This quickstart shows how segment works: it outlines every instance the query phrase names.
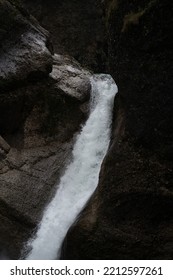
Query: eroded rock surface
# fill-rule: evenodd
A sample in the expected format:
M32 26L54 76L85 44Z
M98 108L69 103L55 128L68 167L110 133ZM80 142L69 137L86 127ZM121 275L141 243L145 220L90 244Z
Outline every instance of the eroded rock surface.
M20 92L19 98L24 97L25 101L22 105L23 110L19 116L23 120L18 127L16 124L16 131L7 128L0 140L0 154L1 158L0 171L0 201L1 223L0 236L9 257L12 258L18 258L20 254L22 246L22 242L26 241L29 236L40 220L45 206L49 201L55 192L59 179L67 163L69 162L75 136L86 116L80 108L82 103L78 101L78 98L71 97L57 88L57 80L51 79L44 83L38 83L34 86L27 86L12 93L18 98L18 94Z
M79 61L82 65L91 69L98 73L105 73L107 65L107 44L105 28L102 16L103 12L99 4L100 0L90 0L86 1L76 0L51 0L47 1L39 0L32 1L28 0L21 1L24 5L39 21L51 34L55 52L62 54L67 54L72 56Z
M83 102L88 100L90 96L91 84L89 78L92 74L90 72L82 68L80 64L74 59L72 57L61 55L55 54L54 57L54 66L52 71L50 75L53 79L57 80L57 82L55 86L61 91L71 97Z
M8 26L4 24L4 34L7 31L11 35L3 37L4 43L0 49L0 85L1 89L0 98L0 216L0 258L19 258L24 244L36 228L42 216L45 207L55 193L59 179L71 157L71 152L76 133L79 131L81 123L86 119L87 112L82 109L82 106L87 106L87 100L89 99L90 85L89 78L91 74L80 66L73 58L60 56L57 55L53 57L47 47L49 41L48 32L41 28L35 19L28 15L24 15L18 9L7 1L0 1L1 7L0 16L5 10L12 23L10 30L8 30ZM21 28L18 29L18 23ZM52 73L49 75L52 67Z

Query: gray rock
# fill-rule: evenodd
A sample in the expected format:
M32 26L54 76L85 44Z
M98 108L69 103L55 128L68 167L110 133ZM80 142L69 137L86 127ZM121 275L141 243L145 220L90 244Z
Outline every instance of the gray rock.
M52 68L52 58L51 53L47 46L49 41L49 33L41 27L39 25L37 21L31 17L23 14L14 6L7 1L3 0L0 4L0 16L3 20L2 31L0 37L1 37L0 52L0 88L4 88L8 85L15 82L20 82L28 78L39 77L44 75L48 75Z
M54 62L53 69L50 75L55 81L56 79L56 84L55 86L66 95L71 96L71 97L76 99L81 102L83 102L89 99L90 95L91 86L89 78L92 74L88 71L83 69L78 62L74 59L68 56L66 56L55 54L54 57Z

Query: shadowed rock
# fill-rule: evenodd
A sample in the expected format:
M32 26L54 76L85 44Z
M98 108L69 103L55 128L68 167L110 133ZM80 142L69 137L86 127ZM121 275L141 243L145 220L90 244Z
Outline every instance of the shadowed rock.
M173 214L172 210L173 198L173 144L173 109L172 94L173 90L172 43L173 26L172 13L173 4L169 0L163 1L158 0L154 1L145 0L137 1L128 1L107 0L103 1L105 13L105 21L109 34L109 70L118 85L119 92L115 101L113 133L110 148L102 166L98 188L85 209L67 235L63 245L62 258L67 259L173 259Z
M21 13L21 11L12 4L6 0L2 0L0 3L0 17L2 22L1 26L0 41L1 39L0 48L0 88L7 90L7 87L11 85L15 86L16 82L20 83L28 78L33 79L47 75L51 71L52 67L52 57L49 48L48 50L49 40L49 33L39 25L37 21L28 14Z

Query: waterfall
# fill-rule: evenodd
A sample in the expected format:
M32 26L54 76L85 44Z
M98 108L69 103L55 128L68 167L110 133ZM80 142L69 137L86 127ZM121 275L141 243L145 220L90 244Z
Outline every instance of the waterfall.
M61 179L54 198L47 207L44 213L36 235L33 239L28 242L27 246L32 248L26 259L34 260L37 259L55 259L59 256L62 243L65 236L69 228L75 220L77 216L83 208L97 186L101 164L109 146L111 127L112 113L114 98L117 91L117 87L114 81L110 75L102 74L97 74L92 76L91 80L92 88L90 106L90 115L77 138L73 151L73 160L67 167L65 172Z

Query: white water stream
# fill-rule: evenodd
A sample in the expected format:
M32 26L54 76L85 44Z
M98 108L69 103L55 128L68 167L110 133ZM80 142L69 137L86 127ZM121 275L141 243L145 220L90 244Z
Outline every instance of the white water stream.
M55 259L59 256L62 243L70 226L71 226L77 216L83 208L97 186L98 182L100 167L109 145L111 128L112 113L114 97L117 92L117 87L114 81L110 75L100 74L98 75L93 75L91 79L92 87L90 106L90 115L86 123L77 138L73 151L73 159L67 168L65 173L62 177L55 196L48 206L45 211L37 233L34 239L30 240L27 245L32 247L32 249L26 258L31 260L40 259Z

